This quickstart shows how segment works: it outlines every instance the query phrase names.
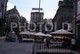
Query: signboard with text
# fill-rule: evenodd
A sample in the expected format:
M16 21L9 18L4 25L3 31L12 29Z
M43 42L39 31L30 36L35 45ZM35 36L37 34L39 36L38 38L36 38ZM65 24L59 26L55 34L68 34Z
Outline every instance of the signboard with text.
M43 10L43 8L32 8L32 10Z

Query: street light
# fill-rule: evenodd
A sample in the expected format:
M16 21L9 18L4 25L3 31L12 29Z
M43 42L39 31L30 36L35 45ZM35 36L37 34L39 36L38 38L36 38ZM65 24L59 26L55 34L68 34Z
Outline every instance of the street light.
M74 23L73 21L74 25L74 31L73 31L75 34L74 38L76 38L76 23L77 11L76 12L77 8L77 0L74 0L73 5L74 5L73 9L74 7L74 15L73 19Z
M39 0L39 13L40 11L41 0Z

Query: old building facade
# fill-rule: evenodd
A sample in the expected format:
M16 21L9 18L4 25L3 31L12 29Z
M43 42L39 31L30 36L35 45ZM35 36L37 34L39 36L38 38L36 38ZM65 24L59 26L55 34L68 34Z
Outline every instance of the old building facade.
M11 25L13 22L14 26L17 24L17 28L14 28L13 31L16 31L17 30L18 32L20 18L20 15L17 9L16 10L16 6L14 6L14 8L10 10L7 11L7 20L6 18L7 28L10 32L12 28L10 27L13 25Z
M20 15L19 11L17 9L15 5L13 9L12 7L12 9L7 11L7 20L6 18L7 27L6 28L7 32L13 31L16 32L20 32L28 29L27 28L28 23L25 17L21 16Z
M62 0L64 1L59 1L58 5L59 7L56 14L53 19L54 31L56 30L63 29L67 30L72 32L72 26L73 14L73 1L71 0Z

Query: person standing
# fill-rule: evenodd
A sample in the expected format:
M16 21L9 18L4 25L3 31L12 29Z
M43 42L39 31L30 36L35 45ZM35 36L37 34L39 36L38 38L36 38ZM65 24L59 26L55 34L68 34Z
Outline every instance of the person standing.
M72 38L71 42L71 46L74 50L75 43L77 41L73 38Z
M47 48L49 48L50 38L48 37L47 36L46 43Z
M19 44L21 41L22 43L22 38L20 34L18 37Z

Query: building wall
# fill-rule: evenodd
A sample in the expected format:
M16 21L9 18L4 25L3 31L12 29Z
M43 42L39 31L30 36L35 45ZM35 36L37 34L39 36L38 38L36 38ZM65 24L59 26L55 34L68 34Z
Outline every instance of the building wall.
M31 23L35 23L36 27L36 31L35 29L36 32L40 32L40 23L44 22L43 21L43 19L44 13L42 12L31 12ZM32 30L34 28L32 24L31 27Z
M8 0L0 0L0 35L3 35L5 32L5 26L6 14L7 4Z
M76 37L78 41L77 42L79 45L80 43L80 0L77 0L77 13L76 11L77 15L76 22L77 20L76 29Z
M0 19L3 18L4 20L6 15L4 14L6 14L7 4L8 0L0 0Z
M28 23L25 17L21 16L20 18L20 22L19 20L20 24L18 24L22 27L21 28L20 27L21 31L26 31L28 28Z
M20 16L18 10L17 11L16 6L14 6L14 8L10 10L7 11L7 20L6 18L7 28L8 32L12 30L11 29L16 32L20 31L19 30L19 26ZM17 24L17 27L12 29L11 27L12 23L15 23ZM13 25L16 26L15 24Z
M54 29L54 30L65 29L63 28L67 26L65 26L66 23L68 28L65 30L69 30L69 29L71 26L73 18L73 5L71 1L69 2L70 1L67 2L63 1L59 1L59 7L56 14L53 19ZM68 4L67 5L67 3L68 3ZM71 30L70 29L70 31L71 31Z

